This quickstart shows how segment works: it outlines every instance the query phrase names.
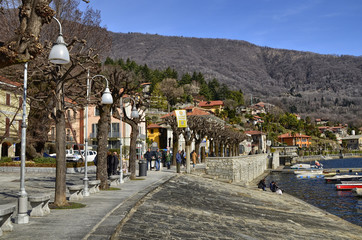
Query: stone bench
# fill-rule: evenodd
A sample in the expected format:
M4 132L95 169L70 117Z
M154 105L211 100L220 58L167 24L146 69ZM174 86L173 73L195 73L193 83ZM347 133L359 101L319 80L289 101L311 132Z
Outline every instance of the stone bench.
M120 185L120 175L111 175L109 178L110 182L110 186L112 187L116 187L116 186Z
M33 194L28 197L28 201L29 201L32 208L30 215L32 217L40 217L46 215L50 213L49 204L48 206L50 199L50 195L48 194L41 194L37 195Z
M13 226L11 222L11 217L14 212L16 208L16 205L10 204L3 204L5 205L0 205L0 236L4 235L3 234L3 232L9 232L13 230Z
M84 185L71 185L67 186L68 189L70 194L69 199L69 201L80 200L84 199L83 198L83 192L82 194L84 187Z
M100 180L92 180L88 182L89 189L89 193L96 193L100 191L99 186L101 182Z

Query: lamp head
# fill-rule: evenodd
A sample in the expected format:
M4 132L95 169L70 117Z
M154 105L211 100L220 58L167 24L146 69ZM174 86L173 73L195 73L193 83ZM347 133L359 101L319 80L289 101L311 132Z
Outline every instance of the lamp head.
M110 91L108 87L107 87L103 93L102 98L101 104L112 104L113 102L113 98Z
M131 118L138 119L139 118L139 114L135 106L133 106L131 114Z
M70 62L70 59L68 50L66 46L67 46L62 35L60 34L57 39L56 43L53 46L50 52L49 57L49 61L55 64L66 64Z

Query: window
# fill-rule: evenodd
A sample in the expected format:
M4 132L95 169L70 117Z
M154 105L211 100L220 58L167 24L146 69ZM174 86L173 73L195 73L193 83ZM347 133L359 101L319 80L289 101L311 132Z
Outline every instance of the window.
M94 124L96 123L92 124L92 133L96 134L97 133L98 125L99 124Z
M95 108L95 112L94 110L95 116L100 116L99 110L96 106Z
M118 133L119 131L119 123L112 123L111 131L114 132Z
M10 94L8 93L6 93L6 105L10 106Z
M150 131L152 135L154 132L154 130L152 129Z

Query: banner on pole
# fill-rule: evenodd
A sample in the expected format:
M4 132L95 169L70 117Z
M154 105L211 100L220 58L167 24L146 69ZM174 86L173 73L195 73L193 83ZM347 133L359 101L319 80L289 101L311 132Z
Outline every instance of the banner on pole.
M187 121L186 110L175 110L176 116L177 121L179 129L180 128L186 128L187 126Z

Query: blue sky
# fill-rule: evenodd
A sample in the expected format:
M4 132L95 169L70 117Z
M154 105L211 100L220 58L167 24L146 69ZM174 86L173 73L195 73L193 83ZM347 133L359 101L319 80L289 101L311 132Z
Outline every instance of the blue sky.
M314 52L324 54L332 54L362 56L362 0L90 0L89 6L96 10L101 10L102 26L113 32L135 32L174 36L209 38L218 38L242 40L261 46Z

